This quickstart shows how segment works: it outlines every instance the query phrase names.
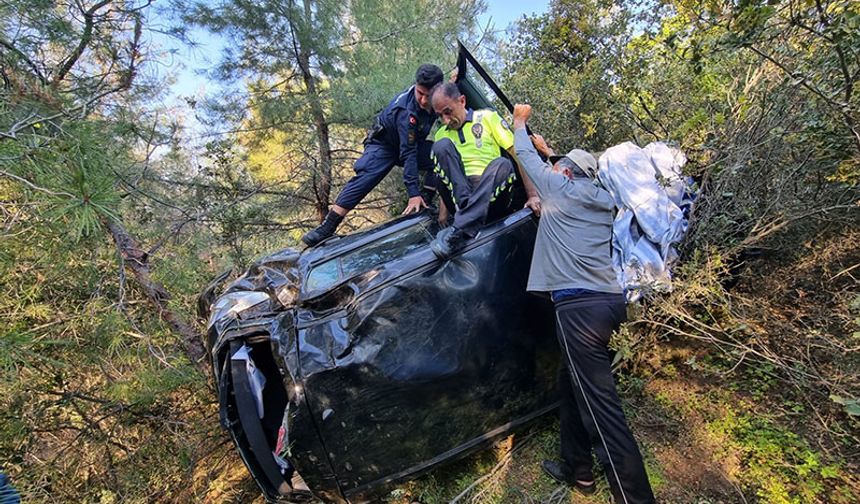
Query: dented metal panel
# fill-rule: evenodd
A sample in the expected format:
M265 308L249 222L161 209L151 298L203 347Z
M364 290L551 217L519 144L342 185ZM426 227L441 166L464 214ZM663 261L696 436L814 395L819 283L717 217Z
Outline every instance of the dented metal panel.
M240 338L250 341L268 340L288 402L284 424L289 433L289 460L313 492L329 501L339 501L370 491L392 481L415 476L439 463L459 455L551 408L555 401L555 380L558 358L550 301L525 292L537 222L526 209L485 228L462 252L449 261L439 262L426 245L438 230L427 216L403 218L379 229L373 234L350 237L328 250L313 249L305 254L283 251L258 261L244 276L230 284L212 306L210 337L214 365L223 367L230 341ZM330 279L327 291L305 292L301 285L319 267L334 259L362 261L360 271L339 263L340 277ZM374 243L386 242L386 250L403 246L403 256L375 255ZM254 474L269 499L277 500L277 492L265 483L272 476Z
M468 448L487 433L550 406L554 401L554 382L558 360L550 303L524 292L534 236L534 221L529 217L447 262L433 261L368 292L360 294L342 311L299 330L299 348L310 350L301 352L304 388L318 417L322 419L319 430L329 449L332 464L344 493L365 490L397 473L414 474L430 466L441 454L451 457Z

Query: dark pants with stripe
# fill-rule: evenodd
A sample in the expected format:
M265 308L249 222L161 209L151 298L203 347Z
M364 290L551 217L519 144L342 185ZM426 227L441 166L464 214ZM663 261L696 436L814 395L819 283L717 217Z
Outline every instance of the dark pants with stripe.
M591 450L593 446L603 467L616 503L623 504L655 503L638 445L627 424L611 371L611 359L608 347L609 337L627 317L623 294L594 294L575 297L560 301L555 305L558 338L564 363L559 376L562 461L576 480L593 480Z
M454 227L460 230L470 237L474 237L478 230L485 224L491 203L504 191L509 191L515 178L515 171L511 161L503 157L497 158L490 162L478 180L470 180L465 174L465 169L460 155L451 139L445 138L434 143L432 151L436 161L436 170L439 180L438 186L440 195L449 211L454 212Z
M366 145L363 154L354 164L355 175L350 179L341 191L337 198L336 203L340 207L351 210L368 194L376 187L395 165L400 162L398 149L387 144L372 142ZM433 163L430 157L433 142L420 141L417 147L418 170L425 173L423 185L427 188L435 189L437 182Z

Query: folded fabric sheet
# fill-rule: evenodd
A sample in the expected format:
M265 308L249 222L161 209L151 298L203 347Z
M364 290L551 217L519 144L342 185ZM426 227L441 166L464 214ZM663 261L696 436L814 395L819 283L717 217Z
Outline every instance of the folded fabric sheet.
M643 295L655 292L667 292L671 290L671 267L678 257L675 245L682 240L687 230L689 209L696 197L691 189L692 181L681 172L687 158L682 152L661 142L655 142L641 149L630 141L606 150L598 161L598 177L600 182L611 194L618 210L613 226L613 262L619 282L625 290L629 301L635 301Z

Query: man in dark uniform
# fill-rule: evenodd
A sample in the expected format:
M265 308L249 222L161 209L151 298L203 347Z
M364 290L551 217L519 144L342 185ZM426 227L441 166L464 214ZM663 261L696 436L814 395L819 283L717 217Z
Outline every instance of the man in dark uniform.
M435 177L432 173L433 164L430 158L432 143L427 137L436 118L430 103L430 90L443 80L443 73L437 65L425 64L418 68L414 85L393 99L385 109L377 116L365 142L364 154L354 163L355 175L343 188L321 225L304 235L301 240L309 246L314 246L332 235L347 213L355 207L388 173L394 165L401 165L404 169L403 177L409 199L403 214L416 213L427 207L427 203L436 185ZM426 173L423 192L419 182L419 170Z

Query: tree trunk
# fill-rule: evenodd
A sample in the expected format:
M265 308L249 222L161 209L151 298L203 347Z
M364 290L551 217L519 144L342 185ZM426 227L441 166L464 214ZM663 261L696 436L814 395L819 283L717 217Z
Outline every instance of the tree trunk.
M315 206L320 222L324 219L329 209L331 186L332 158L329 134L329 125L322 104L315 78L311 71L310 64L310 53L307 42L297 31L293 24L293 34L297 60L307 92L317 136L319 158L318 175L315 179ZM307 34L313 25L312 18L313 14L311 0L303 0L305 15L305 25L300 33Z
M167 302L171 297L163 286L152 279L147 254L141 249L136 241L124 228L119 222L112 220L107 220L105 224L112 236L126 267L130 269L159 315L180 337L181 346L188 357L201 370L206 371L206 351L202 341L202 336L178 314L169 308Z

